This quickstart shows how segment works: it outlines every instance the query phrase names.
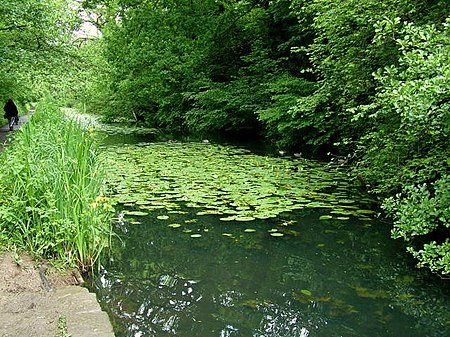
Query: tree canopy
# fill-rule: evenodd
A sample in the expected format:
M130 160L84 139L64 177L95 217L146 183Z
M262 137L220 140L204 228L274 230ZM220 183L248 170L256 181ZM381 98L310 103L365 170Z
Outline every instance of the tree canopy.
M32 0L14 1L4 0L0 9L0 96L3 102L10 96L22 104L41 96L46 92L53 92L58 84L57 78L63 73L67 75L71 72L66 66L74 63L74 52L72 48L73 32L81 21L77 15L78 11L75 1L69 0Z

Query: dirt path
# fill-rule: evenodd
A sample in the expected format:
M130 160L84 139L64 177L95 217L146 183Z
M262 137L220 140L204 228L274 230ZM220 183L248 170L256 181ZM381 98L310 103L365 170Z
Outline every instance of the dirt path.
M18 126L14 126L14 131L10 131L8 126L7 124L0 127L0 150L1 152L3 148L6 141L7 142L9 136L13 134L20 126L27 122L30 115L30 113L25 114L27 115L20 116L19 122Z
M101 310L95 295L80 285L81 278L76 271L70 271L62 274L42 263L39 263L26 255L20 257L4 252L0 252L0 337L114 337L113 329L106 313ZM0 128L0 152L9 138L23 124L27 122L29 114L21 116L19 125L14 127L14 131L9 131L8 124Z

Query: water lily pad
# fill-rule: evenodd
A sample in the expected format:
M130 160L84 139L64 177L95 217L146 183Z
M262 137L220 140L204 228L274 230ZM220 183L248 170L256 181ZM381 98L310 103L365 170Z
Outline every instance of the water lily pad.
M235 220L236 217L232 216L230 217L223 217L218 220L225 221L231 221Z
M190 237L193 238L199 238L203 236L200 234L191 234Z
M165 215L159 215L161 216L157 216L157 219L161 220L165 220L169 219L169 216Z
M270 233L271 236L276 237L281 237L285 235L282 233L276 232Z
M308 296L312 296L312 292L306 289L302 289L300 292L305 295Z
M148 212L138 211L124 211L125 214L135 216L144 216L148 215Z
M323 215L319 217L319 220L328 220L333 218L333 216L329 215Z
M174 228L178 228L182 226L181 224L175 223L173 224L169 224L168 227Z
M359 214L366 215L375 214L376 212L372 210L360 209L356 211Z
M249 233L257 232L255 231L257 230L250 228L248 228L244 230L244 232Z
M250 216L236 216L234 220L237 221L250 221L255 220L255 218Z
M147 205L152 204L152 201L148 200L139 200L134 204L139 205Z

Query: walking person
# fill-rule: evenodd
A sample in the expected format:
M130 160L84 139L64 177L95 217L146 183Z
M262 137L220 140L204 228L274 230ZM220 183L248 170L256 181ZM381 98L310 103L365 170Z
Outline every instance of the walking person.
M17 107L12 99L8 99L4 107L5 115L4 113L4 118L7 118L10 130L12 131L13 127L13 122L17 125L19 120ZM14 121L12 120L14 117Z

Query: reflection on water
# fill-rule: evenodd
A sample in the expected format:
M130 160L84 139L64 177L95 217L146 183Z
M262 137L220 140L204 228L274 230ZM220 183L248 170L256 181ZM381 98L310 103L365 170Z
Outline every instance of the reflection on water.
M450 297L447 284L414 269L410 262L388 237L383 225L375 224L371 226L357 221L341 223L318 220L319 214L304 215L296 214L298 222L292 226L300 235L273 239L266 231L278 223L280 219L265 220L252 225L258 232L246 233L236 224L223 224L212 216L203 217L194 225L207 230L201 238L193 239L186 233L167 227L167 222L149 216L139 225L127 224L127 232L116 244L113 254L104 264L102 273L92 283L103 306L109 313L118 336L310 336L448 336L450 332ZM233 237L223 236L224 227ZM189 214L178 217L189 219Z
M166 210L156 210L143 217L126 217L116 226L119 236L109 257L105 259L101 273L93 280L91 285L105 310L109 313L117 336L200 336L306 337L371 336L445 337L450 335L450 293L448 283L413 267L413 262L396 241L389 240L389 225L353 216L343 219L323 217L325 210L308 209L282 213L274 218L243 223L235 221L223 222L218 215L196 215L198 210L184 207L168 216ZM270 236L273 228L285 235L281 237ZM179 228L168 227L175 223L184 225ZM191 233L201 233L201 237L192 238Z

